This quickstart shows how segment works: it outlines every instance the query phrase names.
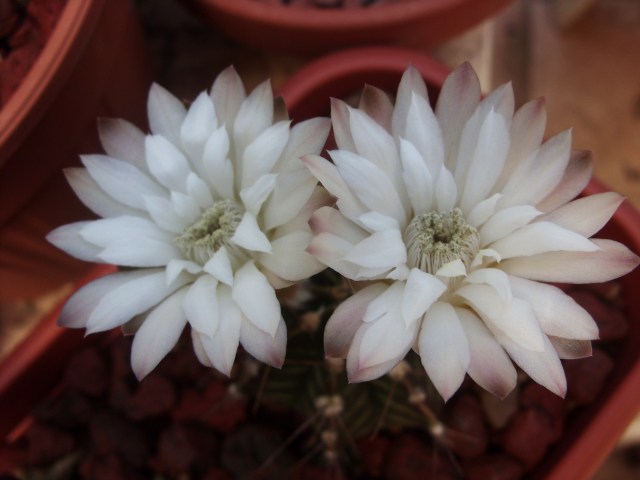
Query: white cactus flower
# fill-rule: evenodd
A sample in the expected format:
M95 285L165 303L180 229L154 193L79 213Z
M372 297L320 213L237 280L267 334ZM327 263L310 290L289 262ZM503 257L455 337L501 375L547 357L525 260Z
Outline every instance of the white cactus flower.
M86 328L88 333L112 329L133 319L140 324L132 344L132 366L138 378L146 376L174 346L186 324L190 324L194 348L201 362L229 375L239 343L257 359L279 368L284 360L287 336L275 289L309 277L325 267L306 251L312 236L307 223L311 213L327 202L327 196L300 160L301 155L320 152L330 128L329 119L313 119L291 126L285 115L277 113L269 81L261 84L247 96L237 72L230 67L219 75L209 93L203 91L188 108L160 86L152 85L148 100L149 136L124 120L102 120L98 129L106 154L81 157L85 168L73 168L64 172L78 197L102 219L71 224L55 229L47 239L70 254L86 261L112 263L128 269L94 281L81 289L66 303L58 323L65 327Z
M412 67L404 73L393 105L386 94L369 86L359 109L336 100L331 107L337 150L329 152L333 163L313 154L304 158L306 165L337 200L337 208L323 206L309 220L315 236L308 250L320 260L349 279L368 283L335 310L325 330L325 350L329 356L346 358L350 381L367 381L387 373L413 348L419 355L426 371L445 401L453 395L468 373L479 385L504 398L516 385L514 362L539 383L562 397L567 389L560 358L577 358L591 353L591 340L598 338L598 328L589 314L558 288L542 282L586 283L607 281L627 273L638 264L638 257L618 242L590 238L606 223L623 199L613 192L574 200L592 174L590 159L586 154L571 155L571 132L562 132L543 143L546 116L543 99L531 101L514 113L513 89L507 83L482 100L478 79L469 63L455 70L443 85L435 110L431 108L424 81Z

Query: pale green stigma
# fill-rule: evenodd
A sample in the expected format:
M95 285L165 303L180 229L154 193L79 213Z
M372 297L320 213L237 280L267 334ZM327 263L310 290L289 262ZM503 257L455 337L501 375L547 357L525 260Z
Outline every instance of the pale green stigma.
M416 267L430 274L434 274L444 265L457 259L461 260L468 269L479 248L479 235L477 229L467 224L460 209L457 208L448 213L430 212L416 216L407 227L404 234L404 238L408 256L407 263L409 267Z
M202 214L201 218L188 228L179 236L173 242L180 248L187 258L203 265L223 246L227 246L242 218L242 213L231 200L226 199L217 201Z

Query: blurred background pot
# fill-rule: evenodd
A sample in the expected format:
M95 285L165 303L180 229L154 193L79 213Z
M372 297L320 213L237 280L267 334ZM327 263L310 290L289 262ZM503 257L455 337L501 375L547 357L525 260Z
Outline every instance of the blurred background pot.
M151 79L151 69L143 39L133 7L128 0L67 0L56 24L35 62L0 112L0 302L35 296L59 286L63 282L76 277L88 267L50 246L43 237L56 226L89 216L68 186L62 173L63 167L79 164L78 154L100 151L95 118L102 116L115 116L128 118L140 125L144 125L146 96Z
M417 0L389 1L364 7L342 8L310 8L298 6L286 6L283 2L254 0L186 0L190 5L221 32L240 43L259 49L301 54L319 53L346 47L370 44L393 44L423 48L440 42L470 28L508 4L512 0Z

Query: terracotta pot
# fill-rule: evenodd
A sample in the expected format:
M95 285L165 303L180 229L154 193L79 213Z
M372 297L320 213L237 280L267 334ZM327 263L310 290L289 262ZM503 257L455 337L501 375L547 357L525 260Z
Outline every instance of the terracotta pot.
M141 31L129 0L68 0L55 28L40 55L18 88L0 112L0 281L0 301L36 295L56 286L86 270L87 266L72 259L48 244L43 237L54 227L89 215L68 187L62 173L62 167L79 164L78 154L99 151L95 118L102 116L124 117L144 125L146 96L151 79L151 70Z
M640 268L619 279L623 289L630 329L619 353L614 370L597 400L570 419L563 438L552 447L544 461L526 478L552 480L588 479L605 459L640 407L640 353L637 348L640 339ZM326 97L345 97L357 92L366 83L394 92L403 72L410 63L422 73L427 84L432 101L436 98L440 86L449 72L447 68L430 58L411 51L392 48L362 48L328 55L311 63L299 71L284 85L279 93L283 96L294 121L330 113ZM614 239L623 243L635 252L640 252L640 215L628 202L624 202L609 223L598 236ZM593 179L584 192L589 195L609 190Z
M438 43L470 28L508 4L512 0L413 0L355 9L313 9L264 4L257 0L187 0L191 5L220 31L242 44L261 49L303 54L316 53L352 46L372 44L394 44L424 48Z
M622 341L614 370L597 400L568 419L564 437L552 447L544 461L526 478L543 479L588 479L613 447L618 437L636 412L639 404L637 393L640 383L640 353L637 348L640 338L640 305L636 302L640 288L640 270L621 278L630 326L627 337ZM326 95L343 96L356 92L364 82L394 91L401 75L408 63L413 64L424 76L434 99L448 70L433 60L412 52L389 48L368 48L332 55L311 64L292 77L281 90L295 120L329 113ZM33 336L19 347L0 367L0 439L11 441L20 435L20 425L28 411L59 380L67 356L82 343L99 340L98 335L81 340L81 332L57 329L54 324L58 312L54 312ZM624 202L600 236L615 239L624 243L636 252L640 251L640 215L628 204ZM606 190L596 182L591 182L585 193L591 194ZM95 268L94 275L107 273L111 267ZM368 70L362 58L375 59Z

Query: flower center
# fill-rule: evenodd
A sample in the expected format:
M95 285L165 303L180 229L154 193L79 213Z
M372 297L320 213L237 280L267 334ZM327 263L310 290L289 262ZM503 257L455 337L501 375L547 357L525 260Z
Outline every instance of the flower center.
M242 213L230 199L216 201L200 218L173 241L189 259L204 265L220 247L229 245L229 241L233 236L242 217Z
M479 248L479 236L477 229L467 224L460 209L457 208L447 213L431 212L415 216L404 232L404 239L407 250L409 266L419 268L428 273L434 274L444 265L457 259L461 260L468 269Z

